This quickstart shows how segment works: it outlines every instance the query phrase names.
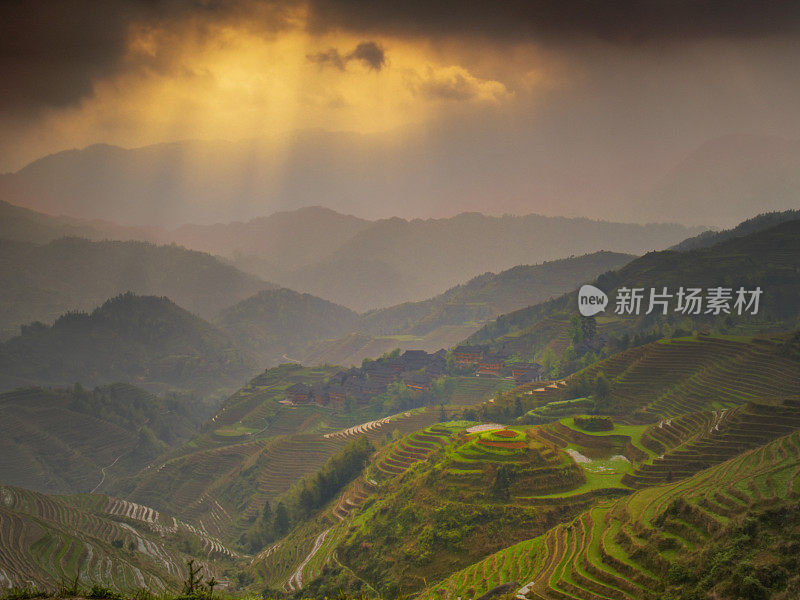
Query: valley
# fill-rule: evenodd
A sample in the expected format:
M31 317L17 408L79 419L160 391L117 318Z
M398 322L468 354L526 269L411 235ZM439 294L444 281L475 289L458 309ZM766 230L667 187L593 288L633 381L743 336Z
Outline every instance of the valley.
M780 544L789 543L768 515L777 510L794 524L800 421L800 349L788 324L798 317L796 308L779 300L796 289L796 221L789 220L692 250L654 252L640 258L601 253L481 277L432 300L361 314L292 290L265 290L222 313L212 324L164 299L125 293L89 315L67 315L51 326L32 326L0 348L6 362L28 356L27 364L8 362L7 371L41 383L0 394L3 430L0 572L5 587L55 590L66 577L123 591L180 589L190 559L226 594L319 599L337 594L448 599L507 594L520 600L683 597L684 590L741 590L743 576L729 570L719 581L708 580L692 565L711 560L707 552L729 552L727 533L754 527ZM756 278L755 256L778 293L766 297L759 322L703 317L676 322L610 315L576 319L568 312L574 293L556 294L594 276L598 285L646 285L681 275L699 280L713 261L718 277ZM315 331L331 337L349 330L378 339L384 327L412 337L483 319L546 294L554 298L499 316L465 341L437 351L391 349L348 368L304 359ZM138 383L112 383L85 376L54 350L56 342L82 349L97 374ZM292 361L262 370L232 392L218 386L228 372L227 386L278 351ZM748 571L748 585L781 592L792 589L793 579L769 580L758 569ZM87 382L64 387L71 377Z

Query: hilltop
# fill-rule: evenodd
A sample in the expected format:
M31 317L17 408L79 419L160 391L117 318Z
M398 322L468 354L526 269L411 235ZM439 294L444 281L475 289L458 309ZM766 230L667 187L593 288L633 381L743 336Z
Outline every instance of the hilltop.
M60 316L51 327L40 323L23 327L22 334L0 345L0 373L3 387L7 389L31 382L41 384L69 384L80 382L87 387L117 382L130 382L151 389L167 389L174 388L202 390L204 394L229 386L252 371L250 360L239 352L227 336L206 322L164 298L127 293L108 300L91 313L73 312Z
M301 294L285 288L274 290L265 290L221 311L214 322L220 329L230 334L237 343L259 359L262 364L275 364L292 361L287 355L296 355L296 351L308 342L337 337L354 328L358 321L358 315L346 308L308 294Z
M143 295L166 296L181 306L208 319L223 309L258 292L276 286L242 272L210 255L176 246L159 246L145 242L91 241L75 238L61 238L42 245L0 239L0 301L5 307L0 322L0 331L7 337L19 332L19 326L34 321L50 323L65 312L92 310L109 298L128 291Z

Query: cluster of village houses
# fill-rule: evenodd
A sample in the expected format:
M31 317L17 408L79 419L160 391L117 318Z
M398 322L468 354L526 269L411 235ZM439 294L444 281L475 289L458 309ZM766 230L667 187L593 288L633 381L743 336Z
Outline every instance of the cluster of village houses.
M366 362L361 368L355 367L337 373L325 382L312 385L297 383L287 389L286 401L295 404L313 403L341 410L348 399L356 405L366 404L372 397L385 393L392 382L403 382L410 389L423 392L430 391L433 383L447 373L447 352L443 349L433 353L420 350L408 350L397 356L389 356ZM462 345L453 350L454 363L461 370L472 370L475 375L483 377L499 377L509 374L519 384L541 380L543 367L535 363L507 363L508 357L501 352L492 352L485 346Z

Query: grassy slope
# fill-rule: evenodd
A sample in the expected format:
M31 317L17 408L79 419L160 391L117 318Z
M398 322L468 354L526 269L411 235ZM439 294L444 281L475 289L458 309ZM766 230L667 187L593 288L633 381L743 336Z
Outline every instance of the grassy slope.
M88 492L115 479L136 473L170 446L179 443L193 435L210 408L188 398L159 399L138 388L123 383L90 390L26 388L0 394L0 479L4 483L47 492Z

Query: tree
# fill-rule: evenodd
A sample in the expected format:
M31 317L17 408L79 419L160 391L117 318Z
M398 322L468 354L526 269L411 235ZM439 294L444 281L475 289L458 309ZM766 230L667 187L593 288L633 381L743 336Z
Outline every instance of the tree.
M440 407L439 422L445 422L448 420L446 411L444 405L445 404L440 404Z
M610 382L601 370L597 375L594 385L594 412L597 413L607 408L608 401L610 393Z
M584 340L590 340L594 338L596 334L597 328L596 320L593 316L591 317L581 317L581 329Z
M602 400L606 400L610 393L610 383L603 371L599 371L596 378L595 385L595 393L598 398Z
M501 465L496 472L494 481L491 488L491 493L493 497L502 500L508 500L510 496L511 475L509 467L506 465Z
M265 523L270 523L272 519L272 511L271 506L269 501L267 500L262 510L262 518Z
M541 355L540 359L545 377L551 377L557 362L556 356L554 352L550 347L546 347L543 351Z
M280 536L284 535L288 532L290 525L288 510L283 502L279 502L276 508L275 514L274 529L277 535Z
M309 489L306 484L300 492L298 502L301 510L306 516L310 514L313 510L315 506L315 502L314 495Z
M186 562L188 571L186 580L184 582L183 591L185 595L193 595L199 591L202 584L203 578L200 574L202 570L202 566L194 567L195 559L191 558Z

